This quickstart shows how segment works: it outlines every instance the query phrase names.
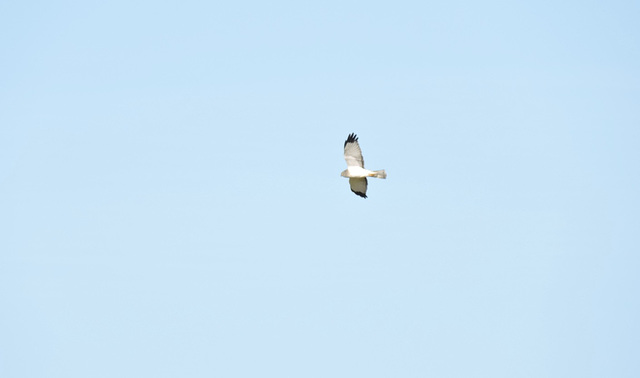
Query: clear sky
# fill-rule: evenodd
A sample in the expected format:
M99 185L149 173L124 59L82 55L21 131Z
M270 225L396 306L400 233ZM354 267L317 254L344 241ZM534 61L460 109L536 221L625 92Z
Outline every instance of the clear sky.
M639 377L640 368L640 4L636 1L401 1L340 1L305 2L119 1L7 1L0 4L0 374L1 378L43 377ZM368 169L387 169L387 180L370 180L368 200L353 195L344 177L343 143L350 132L358 133Z

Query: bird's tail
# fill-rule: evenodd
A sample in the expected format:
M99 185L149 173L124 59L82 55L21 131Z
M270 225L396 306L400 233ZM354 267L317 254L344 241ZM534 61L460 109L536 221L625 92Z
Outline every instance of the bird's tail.
M387 175L385 171L386 170L377 170L379 171L374 171L376 179L377 178L386 179Z

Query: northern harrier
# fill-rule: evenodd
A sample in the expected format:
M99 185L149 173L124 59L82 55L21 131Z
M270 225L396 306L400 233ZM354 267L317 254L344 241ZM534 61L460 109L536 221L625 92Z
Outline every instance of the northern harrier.
M361 197L366 198L367 184L367 177L373 177L386 179L386 173L384 170L372 171L364 168L364 162L356 134L351 133L348 137L344 144L344 155L348 168L341 173L341 176L349 178L350 187L352 192Z

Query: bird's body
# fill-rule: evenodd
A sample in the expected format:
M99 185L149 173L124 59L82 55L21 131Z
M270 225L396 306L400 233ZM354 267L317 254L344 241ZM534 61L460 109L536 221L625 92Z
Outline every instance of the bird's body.
M367 198L366 193L368 184L367 177L373 177L386 179L386 172L383 170L372 171L364 168L364 162L358 142L358 137L353 133L348 136L348 137L344 145L344 155L348 168L342 172L340 176L349 178L350 188L355 194L364 198Z
M380 171L373 171L360 167L354 166L349 167L341 173L341 176L349 178L360 178L371 177L386 178L386 174L384 170Z

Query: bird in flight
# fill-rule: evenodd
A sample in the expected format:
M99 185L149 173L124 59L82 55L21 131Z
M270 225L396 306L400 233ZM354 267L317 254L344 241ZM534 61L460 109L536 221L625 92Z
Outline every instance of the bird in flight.
M385 179L387 176L385 170L372 171L364 168L364 162L359 144L357 135L353 133L350 133L344 144L344 157L347 164L347 169L342 172L340 176L349 178L350 190L360 197L367 198L366 192L368 183L367 181L367 177L373 177Z

